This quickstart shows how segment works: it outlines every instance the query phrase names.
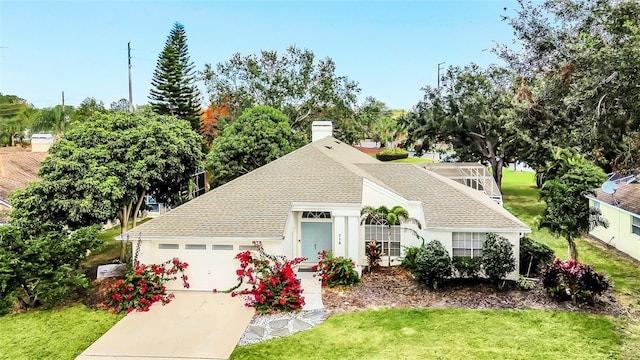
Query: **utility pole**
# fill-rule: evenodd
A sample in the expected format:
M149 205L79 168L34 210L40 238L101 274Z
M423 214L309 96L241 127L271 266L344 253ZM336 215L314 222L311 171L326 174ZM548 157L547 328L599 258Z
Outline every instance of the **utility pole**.
M64 117L65 104L64 91L62 91L62 113Z
M131 69L131 50L130 43L131 43L129 40L128 45L128 75L129 95L129 112L133 112L132 91Z
M437 87L439 90L440 86L440 82L441 78L440 77L440 73L441 65L445 63L446 62L440 62L442 63L438 63L437 68Z

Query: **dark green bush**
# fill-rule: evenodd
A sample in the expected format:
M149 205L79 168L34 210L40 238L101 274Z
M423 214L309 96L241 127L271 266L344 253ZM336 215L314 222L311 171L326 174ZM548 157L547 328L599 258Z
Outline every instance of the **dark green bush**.
M552 261L554 257L554 253L551 248L544 244L531 239L527 237L520 238L520 252L519 257L520 267L519 271L521 275L532 276L540 275L543 267L548 266Z
M434 240L421 247L416 257L416 268L415 273L419 281L431 286L435 289L447 279L451 277L452 267L451 259L448 252L438 240Z
M515 260L511 243L506 238L490 232L487 236L482 248L481 262L484 273L489 279L497 282L500 289L502 289L504 285L504 280L509 273L516 269Z
M410 271L415 273L416 267L416 259L421 247L417 246L409 246L405 247L404 254L401 264L401 266Z
M53 307L90 285L81 268L81 262L86 258L87 250L95 250L103 243L98 237L98 227L81 228L70 234L68 231L53 227L39 235L35 236L13 226L0 226L0 299L0 313L8 311L16 300L20 308L32 308L41 306L47 308Z
M479 276L481 269L481 260L479 257L473 258L465 256L461 257L454 257L452 261L453 267L456 273L459 278L475 278Z

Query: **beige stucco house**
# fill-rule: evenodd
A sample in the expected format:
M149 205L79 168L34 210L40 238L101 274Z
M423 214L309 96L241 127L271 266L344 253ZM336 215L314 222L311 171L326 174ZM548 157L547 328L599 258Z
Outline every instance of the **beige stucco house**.
M131 242L140 243L139 260L145 263L160 263L176 256L190 264L187 273L192 290L226 289L236 283L235 271L238 265L235 255L241 251L254 249L252 241L261 241L268 253L307 258L309 264L317 262L317 252L330 249L335 255L352 258L359 272L366 264L365 243L370 240L383 240L383 251L391 256L392 264L398 264L406 246L419 245L424 241L438 240L454 255L478 256L486 233L493 232L506 237L512 243L517 258L519 251L519 239L531 229L483 193L415 164L406 163L383 163L332 137L325 130L325 136L314 134L312 143L211 191L161 216L133 229L126 234ZM400 205L422 224L421 228L413 227L421 237L400 228L361 224L360 210L367 205L375 207ZM517 277L517 268L510 278Z
M609 224L608 228L601 227L597 227L589 231L591 235L609 245L614 247L640 261L640 184L635 183L621 183L616 185L615 194L610 194L606 193L601 189L595 189L595 196L587 196L590 206L594 207L600 210L603 217L607 220Z

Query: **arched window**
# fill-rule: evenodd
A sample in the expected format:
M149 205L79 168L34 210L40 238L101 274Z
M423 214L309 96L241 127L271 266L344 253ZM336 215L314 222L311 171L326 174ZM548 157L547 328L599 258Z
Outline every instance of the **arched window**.
M309 211L305 211L302 213L302 217L308 219L331 219L331 213L329 212L321 212Z
M374 240L381 244L384 256L390 255L391 256L400 256L401 244L401 226L399 225L388 226L386 220L373 216L369 216L365 222L365 244L366 244Z

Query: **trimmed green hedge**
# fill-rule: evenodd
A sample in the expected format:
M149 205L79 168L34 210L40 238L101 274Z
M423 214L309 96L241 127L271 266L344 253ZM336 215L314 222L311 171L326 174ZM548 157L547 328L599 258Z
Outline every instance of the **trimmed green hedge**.
M388 161L406 158L408 157L408 153L406 150L399 148L386 148L382 150L376 155L377 159L381 161Z

